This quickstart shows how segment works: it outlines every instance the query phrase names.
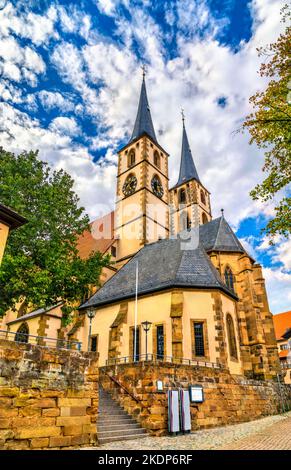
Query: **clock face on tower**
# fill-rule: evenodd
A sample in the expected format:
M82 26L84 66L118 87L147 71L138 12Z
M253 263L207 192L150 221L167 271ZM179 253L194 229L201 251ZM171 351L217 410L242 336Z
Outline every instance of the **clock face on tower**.
M129 175L126 180L123 186L122 190L125 196L128 196L134 193L136 189L137 185L137 177L136 179L135 175Z
M152 178L151 182L152 192L153 190L154 194L160 198L162 198L164 193L163 187L161 182L158 176L156 175Z

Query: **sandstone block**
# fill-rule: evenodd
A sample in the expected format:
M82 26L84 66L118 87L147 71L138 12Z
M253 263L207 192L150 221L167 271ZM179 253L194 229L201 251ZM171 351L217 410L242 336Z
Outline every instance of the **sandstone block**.
M34 438L43 437L52 437L59 436L61 431L59 427L53 426L37 426L35 427L34 426L30 427L24 428L17 430L16 437L18 439Z
M13 421L9 418L0 418L0 429L5 429L10 428L11 425L11 421Z
M56 417L60 415L60 409L56 407L54 408L46 408L42 409L42 416L47 417Z
M90 416L77 416L75 417L57 417L56 420L56 425L58 426L62 426L77 425L90 424Z
M15 397L19 395L19 389L16 387L0 387L0 397Z
M0 408L0 417L3 418L10 417L14 417L18 415L18 411L17 409L9 408Z
M32 449L45 448L49 446L49 438L35 438L30 440L30 446Z
M81 445L88 444L89 442L89 435L87 434L80 434L82 435L72 436L71 439L71 445Z
M49 447L61 447L70 446L71 444L71 437L69 436L59 436L57 437L51 437L49 441Z
M29 440L12 440L6 442L5 447L6 450L27 450L29 447Z
M87 424L88 425L66 425L63 429L63 433L65 436L70 435L70 436L77 435L81 434L83 430L84 426L91 426Z
M12 426L13 428L17 428L33 426L51 426L55 425L55 418L34 416L30 416L28 417L17 417L12 419Z
M23 407L19 408L19 416L41 416L41 408L36 408L32 406L25 406L27 407Z
M96 433L97 426L96 423L94 424L89 424L83 425L82 430L82 432L86 434L87 433L89 434L94 433L92 434Z
M91 404L91 399L85 398L59 398L58 401L58 406L61 407L71 407L90 406Z

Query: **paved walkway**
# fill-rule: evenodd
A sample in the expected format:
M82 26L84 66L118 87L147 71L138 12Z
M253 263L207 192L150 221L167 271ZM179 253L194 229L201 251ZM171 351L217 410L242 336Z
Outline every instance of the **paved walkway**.
M220 450L225 449L230 450L247 449L262 450L260 449L291 450L291 412L282 415L270 416L255 421L195 432L192 434L174 437L168 436L156 438L154 437L147 437L136 440L122 441L115 443L105 444L93 450Z

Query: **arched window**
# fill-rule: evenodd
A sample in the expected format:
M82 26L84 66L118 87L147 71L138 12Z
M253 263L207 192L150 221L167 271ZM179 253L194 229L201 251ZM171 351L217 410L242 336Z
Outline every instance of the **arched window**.
M154 155L154 165L159 168L160 168L160 156L157 150L156 152L155 150Z
M234 323L231 315L227 313L226 320L227 331L228 337L229 349L230 357L236 359L238 358L236 341Z
M202 223L204 224L208 222L208 219L205 213L203 211L202 216Z
M200 196L201 202L205 205L206 205L206 201L204 192L201 190L200 192Z
M130 167L134 165L135 163L135 153L134 149L131 149L128 155L128 167Z
M181 204L185 204L186 202L186 193L185 189L181 188L178 194L178 202Z
M182 211L180 215L180 231L187 230L185 229L189 230L191 227L191 221L189 217L187 212L186 211Z
M15 336L15 341L18 342L24 343L28 343L29 328L28 327L27 323L22 323L24 324L21 324L17 331L17 333Z
M224 272L225 283L229 289L234 290L234 276L230 267L226 267L225 271Z

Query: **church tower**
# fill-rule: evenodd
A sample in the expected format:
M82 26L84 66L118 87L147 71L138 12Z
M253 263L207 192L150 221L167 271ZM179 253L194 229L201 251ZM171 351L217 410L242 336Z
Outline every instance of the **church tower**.
M146 244L156 241L160 238L167 238L169 234L169 220L168 207L169 201L168 178L168 153L158 144L152 120L147 96L145 80L145 72L143 77L137 114L132 135L129 141L118 153L117 195L115 217L115 236L117 240L117 247L116 260L118 269L126 262L141 248Z
M182 146L180 167L180 171L178 181L174 187L170 189L171 233L173 235L185 229L201 225L212 220L210 201L210 193L202 184L200 180L195 166L186 132L184 115L182 111L182 120L183 124L182 135Z

